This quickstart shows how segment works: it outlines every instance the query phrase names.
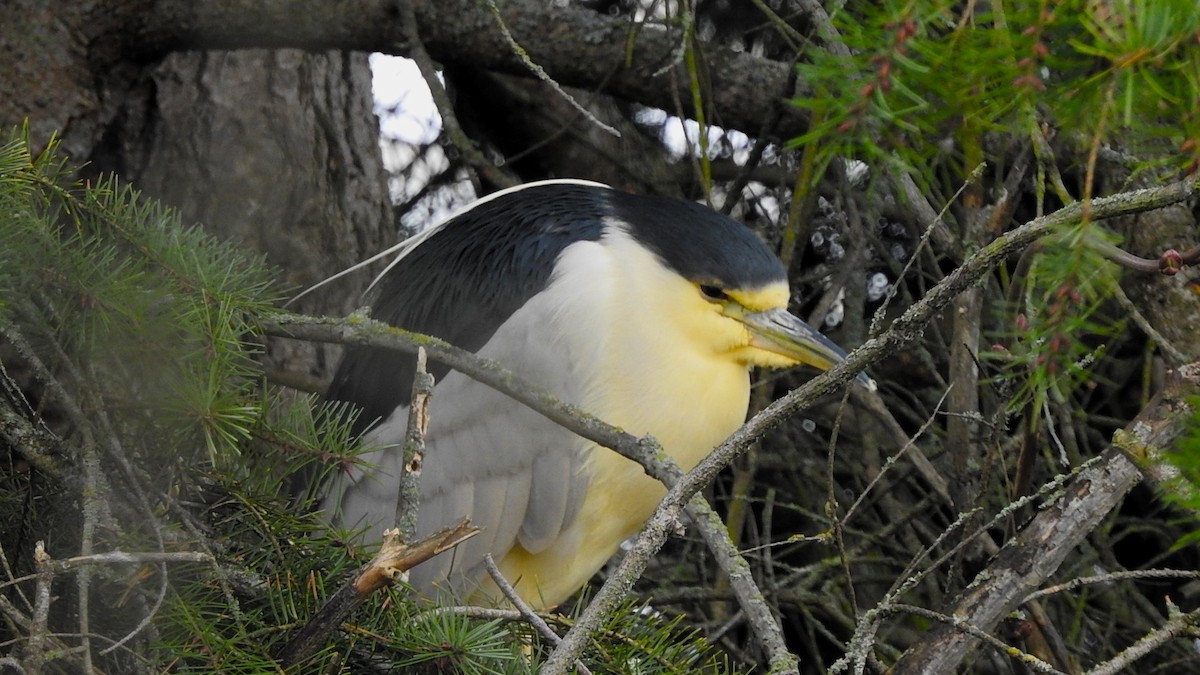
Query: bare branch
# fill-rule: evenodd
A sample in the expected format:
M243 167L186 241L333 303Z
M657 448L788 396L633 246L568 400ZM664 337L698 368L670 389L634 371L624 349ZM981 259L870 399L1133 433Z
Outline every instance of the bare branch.
M1151 633L1144 636L1133 645L1111 660L1089 671L1086 675L1113 675L1126 670L1135 661L1145 656L1157 647L1168 641L1189 633L1193 634L1200 625L1200 609L1183 614L1171 604L1170 609L1173 614L1163 626Z
M492 555L489 553L484 556L484 563L489 574L506 599L515 607L522 619L531 625L546 639L553 645L559 644L561 639L537 613L522 599L513 586L503 574L493 559ZM591 671L580 661L576 661L575 668L583 675L591 675Z
M401 26L410 47L409 55L417 65L422 77L429 89L442 121L443 128L450 141L462 154L467 164L489 182L498 187L508 187L518 184L516 177L499 168L481 152L460 125L452 103L421 38L421 28L418 24L413 2L398 0L396 6L401 18Z
M621 137L621 133L616 129L604 123L598 119L548 75L545 70L530 58L526 49L519 44L506 25L499 9L494 0L485 0L510 48L531 73L551 87L555 92L566 100L570 106L583 116L590 123L595 125L606 132L616 137Z
M971 636L996 648L1008 654L1036 672L1052 675L1064 675L1063 673L1041 660L1030 654L1012 649L1002 641L958 616L939 613L924 608L902 604L896 604L893 609L899 612L905 612L933 620L962 633Z
M1073 476L1060 497L1052 506L1041 509L1036 517L996 557L945 613L982 630L990 630L1057 570L1070 552L1121 500L1143 476L1136 466L1117 446L1111 446L1101 456L1101 461L1086 467ZM1200 378L1194 370L1161 392L1126 429L1147 446L1165 447L1184 430L1188 416L1179 414L1180 406L1200 388ZM896 674L952 672L975 644L974 638L952 626L942 626L902 657L893 670Z
M403 451L404 455L403 470L399 479L395 520L403 540L411 540L415 535L420 498L419 479L424 459L425 443L430 416L429 410L434 386L434 378L426 369L427 358L424 349L419 349L417 355L417 365L412 387L412 393Z
M374 593L390 586L406 577L408 570L434 556L449 550L481 531L464 518L456 525L432 534L413 544L404 543L395 529L384 532L382 545L376 555L336 592L278 653L279 662L286 668L304 661L326 642L329 634L338 629L344 619Z

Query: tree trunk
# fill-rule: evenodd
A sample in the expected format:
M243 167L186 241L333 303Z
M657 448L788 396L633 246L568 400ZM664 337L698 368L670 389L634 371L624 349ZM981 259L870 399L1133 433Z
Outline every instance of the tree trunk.
M290 292L308 286L378 251L392 236L392 218L374 114L367 54L356 52L309 53L297 50L197 51L175 52L158 61L138 63L103 38L126 28L112 25L104 3L88 0L48 9L40 1L14 0L0 29L0 51L13 66L0 73L0 125L7 128L28 121L35 145L43 144L56 132L74 162L87 163L86 178L111 171L151 196L179 209L185 223L201 223L216 236L243 242L282 270L280 284ZM272 344L269 366L322 378L336 356L327 349L293 343ZM370 275L360 274L301 300L294 308L316 314L343 314L357 306Z
M367 54L339 52L312 54L296 50L180 53L146 69L142 83L130 91L91 159L94 171L112 170L150 195L180 210L186 223L199 222L220 238L242 242L281 269L280 283L291 292L308 286L377 252L390 237L391 215L372 102ZM296 310L317 314L343 314L355 308L370 276L363 273L298 301ZM330 353L304 342L277 342L270 347L270 367L294 371L302 368L318 379L332 366Z

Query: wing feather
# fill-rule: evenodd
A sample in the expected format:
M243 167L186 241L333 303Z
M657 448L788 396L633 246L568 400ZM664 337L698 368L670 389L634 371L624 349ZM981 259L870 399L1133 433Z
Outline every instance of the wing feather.
M582 502L587 479L582 470L589 443L519 403L454 371L434 387L425 455L420 480L421 504L418 517L418 536L424 536L467 517L484 532L450 552L413 569L409 582L426 595L447 588L462 593L474 588L483 574L482 559L488 551L499 561L519 543L529 550L540 550L554 541ZM369 539L378 537L391 522L395 506L395 477L399 468L399 448L394 445L403 439L406 415L402 409L367 435L367 442L390 447L368 457L375 469L367 469L339 489L341 522L370 522ZM559 375L570 370L568 349L527 350L524 346L548 319L543 304L535 299L522 308L480 352L539 382L563 382ZM559 394L568 400L578 400L585 380L573 380Z
M527 512L521 524L518 540L523 548L532 553L541 552L551 545L566 524L573 484L571 478L575 463L564 453L538 460L531 468L532 482L539 487L529 495Z

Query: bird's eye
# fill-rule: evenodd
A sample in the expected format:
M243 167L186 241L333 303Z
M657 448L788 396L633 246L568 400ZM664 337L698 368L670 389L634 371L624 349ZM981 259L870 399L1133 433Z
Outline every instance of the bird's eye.
M706 284L699 285L699 289L703 296L708 300L716 302L724 301L729 299L729 297L720 287Z

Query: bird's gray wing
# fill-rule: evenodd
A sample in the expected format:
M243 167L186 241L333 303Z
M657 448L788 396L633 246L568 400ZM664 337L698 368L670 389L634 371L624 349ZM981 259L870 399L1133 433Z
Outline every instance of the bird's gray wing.
M588 443L520 403L457 372L451 372L434 387L420 486L421 500L418 519L418 536L424 536L467 517L484 532L455 549L413 569L409 581L425 595L446 588L461 595L468 592L481 576L483 556L490 551L498 561L517 544L534 554L550 545L575 514L586 490L584 464ZM502 326L479 352L542 386L552 386L566 400L578 402L589 375L578 371L578 364L587 362L570 343L541 344L556 320L555 301L535 297ZM392 527L407 411L400 409L367 435L366 441L381 448L363 458L375 468L360 468L336 478L327 502L337 507L336 518L345 525L369 525L368 541L378 540L384 528Z
M446 426L436 428L436 440L428 449L421 481L422 500L418 527L423 535L449 525L466 516L484 531L449 554L413 571L411 582L424 592L447 578L452 589L466 591L481 577L483 556L489 552L500 561L518 542L533 553L542 549L528 546L533 542L543 548L554 540L574 509L568 506L582 500L585 479L582 471L584 442L520 404L475 383L453 387L462 376L452 373L447 379L447 407L450 393L458 394L456 400L472 403L447 414ZM546 473L562 476L557 480L545 481Z

